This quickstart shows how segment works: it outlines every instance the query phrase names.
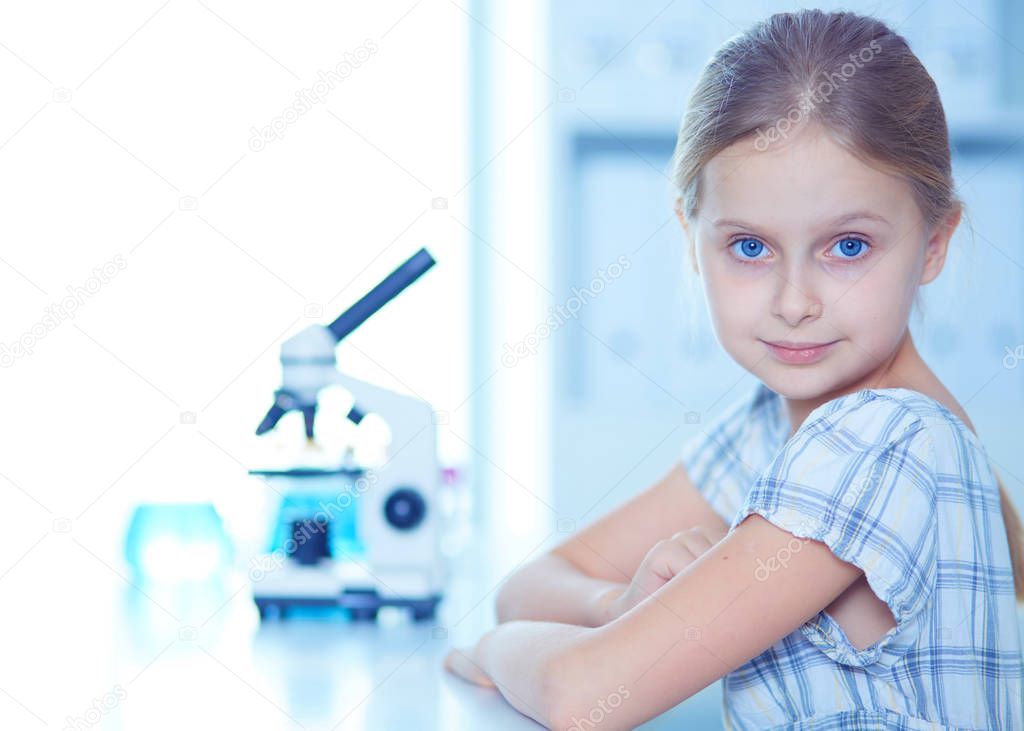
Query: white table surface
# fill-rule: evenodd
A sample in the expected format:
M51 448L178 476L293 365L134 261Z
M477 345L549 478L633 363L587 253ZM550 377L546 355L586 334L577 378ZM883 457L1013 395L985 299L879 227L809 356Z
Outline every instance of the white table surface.
M23 729L246 729L532 729L541 727L509 706L495 690L475 687L443 671L442 659L451 646L468 644L493 624L493 592L509 567L481 562L455 564L452 583L435 620L412 624L404 615L382 614L377 623L301 619L260 623L244 573L230 574L220 584L191 590L148 587L141 591L125 581L124 568L90 547L90 537L49 535L4 577L0 614L6 662L0 664L0 727ZM719 682L643 728L719 728Z
M497 691L470 685L443 670L442 660L451 647L469 645L494 624L494 594L509 572L547 544L529 537L480 540L450 567L452 578L435 620L413 624L403 612L382 613L376 623L329 619L259 620L245 571L233 571L214 584L190 588L133 585L123 565L113 558L120 540L108 532L83 530L70 534L50 533L10 551L0 587L0 641L5 659L0 664L0 729L100 729L156 731L160 729L377 730L535 729L541 727L511 707ZM721 729L721 682L715 683L640 729Z

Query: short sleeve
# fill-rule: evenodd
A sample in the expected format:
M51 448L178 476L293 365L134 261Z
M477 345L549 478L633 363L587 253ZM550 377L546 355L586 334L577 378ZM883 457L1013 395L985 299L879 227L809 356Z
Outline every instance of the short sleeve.
M887 604L897 624L868 648L856 649L836 622L823 610L800 628L806 638L837 663L861 667L894 661L914 642L928 613L922 611L933 597L937 571L936 490L932 444L924 422L897 399L863 390L832 400L814 410L768 466L757 476L746 500L733 519L732 528L754 512L795 536L823 541L837 557L861 568L872 591Z

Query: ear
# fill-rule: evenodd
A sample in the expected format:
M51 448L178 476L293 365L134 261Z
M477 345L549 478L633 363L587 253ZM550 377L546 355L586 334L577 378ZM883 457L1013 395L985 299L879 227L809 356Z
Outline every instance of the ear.
M930 282L936 278L943 268L950 240L960 222L962 208L958 203L957 207L935 226L927 244L925 260L921 281L922 285Z
M682 199L677 197L674 208L677 217L681 224L689 243L688 253L692 269L696 274L700 274L695 251L696 246L689 224L682 209Z

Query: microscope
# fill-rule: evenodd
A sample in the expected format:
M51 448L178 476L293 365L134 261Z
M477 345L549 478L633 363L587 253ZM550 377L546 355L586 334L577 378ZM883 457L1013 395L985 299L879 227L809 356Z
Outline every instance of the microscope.
M437 455L436 415L429 403L353 377L338 369L335 354L336 345L436 264L425 247L417 252L328 325L311 325L284 342L281 348L282 383L255 434L267 434L290 412L301 412L306 439L313 443L320 390L338 385L353 398L346 417L357 430L369 413L384 419L391 433L382 465L354 465L350 448L337 465L294 464L282 469L249 469L282 496L274 525L269 554L260 557L248 574L261 619L297 614L296 608L342 608L353 620L373 620L382 606L404 607L415 621L433 618L445 578L440 545L441 518L438 497L441 478Z

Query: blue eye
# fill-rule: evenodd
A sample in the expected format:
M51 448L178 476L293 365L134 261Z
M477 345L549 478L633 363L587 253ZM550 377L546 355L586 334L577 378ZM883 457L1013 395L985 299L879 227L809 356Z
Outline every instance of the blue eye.
M749 260L759 258L764 258L756 256L765 248L763 243L755 239L749 238L744 238L731 243L729 248L734 250L734 252L742 252L738 258ZM739 249L734 248L738 245L740 245Z
M867 243L860 239L854 238L844 238L837 242L832 249L834 251L838 248L841 255L840 258L846 258L848 259L859 258L858 255L868 247Z

